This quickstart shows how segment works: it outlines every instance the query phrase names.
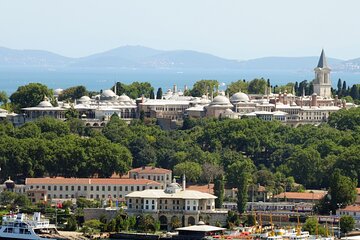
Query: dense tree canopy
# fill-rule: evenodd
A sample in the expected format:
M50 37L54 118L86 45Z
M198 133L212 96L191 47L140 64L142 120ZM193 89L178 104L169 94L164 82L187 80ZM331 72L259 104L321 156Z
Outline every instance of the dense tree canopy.
M44 85L39 83L29 83L28 85L22 86L19 87L16 92L13 93L10 97L11 102L14 106L15 110L19 110L21 108L28 107L32 107L37 105L42 101L43 101L45 96L51 99L53 97L53 93L51 89Z
M58 98L60 102L61 101L68 100L73 101L82 97L83 96L88 96L89 94L85 86L76 86L65 89L61 94L60 94Z

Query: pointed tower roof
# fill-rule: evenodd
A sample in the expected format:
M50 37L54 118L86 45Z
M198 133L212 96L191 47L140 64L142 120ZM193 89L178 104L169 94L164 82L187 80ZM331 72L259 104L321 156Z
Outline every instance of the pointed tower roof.
M327 61L324 50L323 48L322 50L319 61L317 67L320 68L329 68L328 63L327 65Z

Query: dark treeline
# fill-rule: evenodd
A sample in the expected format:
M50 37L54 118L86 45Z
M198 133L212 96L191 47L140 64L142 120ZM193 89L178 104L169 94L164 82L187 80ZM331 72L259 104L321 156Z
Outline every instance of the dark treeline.
M79 119L70 119L64 122L48 118L25 124L19 128L15 128L9 123L3 121L0 125L0 166L2 170L2 178L9 176L15 179L23 179L27 177L57 176L76 177L87 177L91 176L110 177L114 172L122 174L132 167L150 165L177 170L175 174L186 172L189 165L184 163L191 163L191 181L207 183L214 180L223 168L227 185L238 185L239 168L246 169L249 183L258 183L276 192L295 189L294 181L308 188L329 188L329 175L337 168L341 174L359 182L360 170L360 109L341 110L330 117L329 124L324 124L318 127L306 125L295 128L283 125L278 122L268 122L257 119L243 119L239 120L217 119L185 120L183 129L172 131L162 131L152 119L134 120L129 126L115 115L101 132L86 128Z

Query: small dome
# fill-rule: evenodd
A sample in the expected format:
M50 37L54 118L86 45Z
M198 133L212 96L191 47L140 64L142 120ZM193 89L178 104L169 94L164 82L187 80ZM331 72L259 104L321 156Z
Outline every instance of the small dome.
M210 104L211 105L227 105L231 104L228 98L224 96L219 95L217 96L216 96Z
M112 97L116 97L116 95L112 90L108 89L109 90L105 90L101 93L101 97L106 97L104 98Z
M45 100L40 102L37 106L38 107L44 108L53 107L49 100L48 101L47 97L45 97Z
M233 102L248 102L250 100L247 94L246 94L242 92L238 92L231 96L230 101Z
M86 102L91 100L90 97L86 96L83 96L79 99L77 100L81 102Z
M199 221L197 225L204 225L206 224L202 221Z
M7 189L14 189L15 187L15 182L10 179L10 178L9 176L8 181L7 179L4 183Z
M130 97L128 97L125 93L121 95L118 99L118 100L123 102L127 101L131 101Z

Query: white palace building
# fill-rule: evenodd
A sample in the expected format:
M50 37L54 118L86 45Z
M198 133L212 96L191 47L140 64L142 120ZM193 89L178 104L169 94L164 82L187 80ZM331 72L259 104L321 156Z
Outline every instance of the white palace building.
M166 122L168 129L182 122L184 118L221 117L237 119L244 117L255 117L268 121L277 120L286 124L294 126L302 124L312 124L317 125L326 121L331 113L343 108L357 107L351 103L347 103L336 96L332 99L331 88L330 67L328 66L324 51L323 49L318 63L315 69L315 78L313 82L314 92L311 96L296 96L292 93L287 92L274 94L269 91L263 95L256 95L246 94L240 91L229 97L225 96L225 92L218 92L217 96L213 98L206 95L199 97L185 96L182 91L178 91L176 87L170 89L163 95L162 99L149 99L142 97L134 100L124 94L120 96L116 95L115 92L109 89L104 91L100 94L93 97L84 96L76 100L72 106L67 103L59 102L57 107L53 106L46 97L38 106L25 108L22 109L22 114L9 114L0 110L0 118L7 118L16 125L20 125L26 122L31 121L43 116L50 116L58 119L65 120L65 114L68 109L72 107L78 111L81 118L87 126L94 127L103 127L114 113L127 122L140 117L140 113L143 112L145 117L155 118L160 122ZM55 97L61 93L62 89L55 89Z

